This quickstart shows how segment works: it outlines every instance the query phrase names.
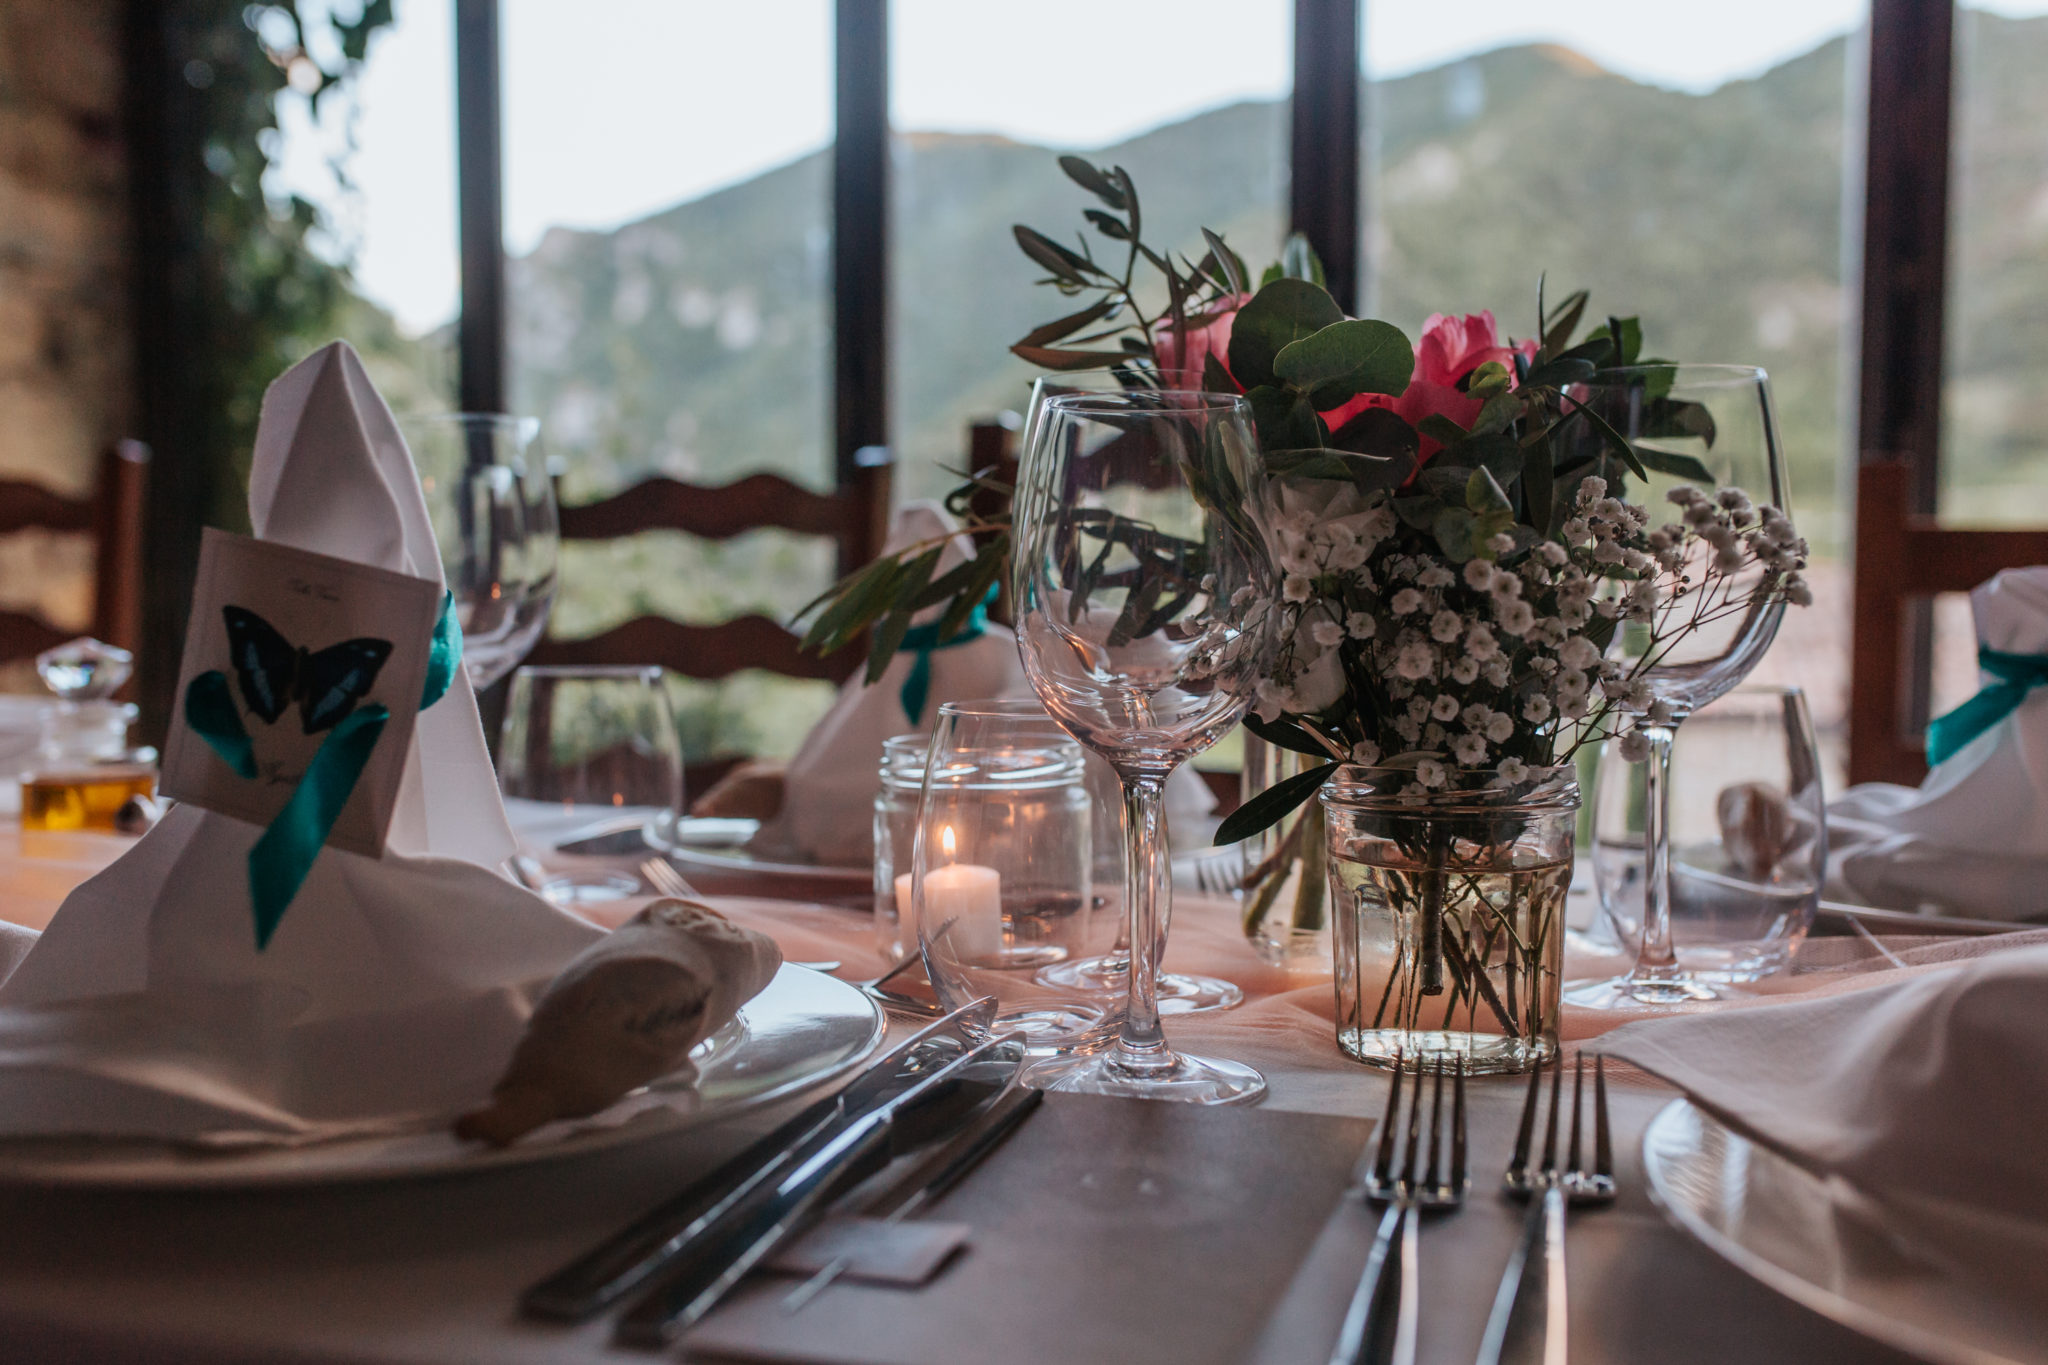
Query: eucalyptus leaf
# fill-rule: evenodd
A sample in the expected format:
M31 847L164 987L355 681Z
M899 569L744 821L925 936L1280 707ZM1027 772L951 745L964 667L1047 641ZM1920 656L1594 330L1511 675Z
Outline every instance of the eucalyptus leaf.
M1467 509L1476 514L1492 511L1511 511L1511 504L1500 484L1485 467L1474 469L1463 490Z
M1058 160L1059 167L1073 181L1096 196L1112 209L1121 211L1126 207L1125 196L1109 175L1079 156L1063 155Z
M1419 448L1419 434L1404 420L1389 409L1370 408L1356 414L1342 427L1332 432L1330 443L1333 447L1362 454L1396 458L1408 458L1412 468L1413 458Z
M1323 264L1318 254L1303 234L1296 232L1291 234L1284 245L1281 263L1285 274L1291 278L1308 281L1319 288L1326 288L1327 283Z
M1566 346L1581 320L1589 298L1588 291L1582 289L1572 293L1557 306L1556 310L1543 318L1541 348L1547 358L1553 358Z
M1083 216L1105 236L1113 240L1126 241L1130 239L1129 229L1122 220L1101 210L1091 208L1083 211Z
M1461 563L1473 558L1479 522L1470 511L1460 507L1445 507L1437 516L1431 530L1444 554L1454 561Z
M1407 388L1414 370L1414 351L1407 337L1393 325L1374 320L1344 320L1330 324L1281 348L1272 360L1272 372L1294 388L1314 391L1318 406L1331 408L1361 393L1399 395Z
M1591 378L1597 369L1590 359L1578 357L1560 358L1546 363L1531 370L1525 382L1535 386L1561 387L1567 384L1581 382Z
M1060 279L1075 284L1086 285L1089 275L1103 275L1102 271L1085 258L1029 227L1019 224L1013 226L1013 235L1026 255Z
M1115 313L1122 305L1114 298L1105 298L1090 307L1044 324L1027 334L1016 344L1022 346L1041 347L1066 338L1075 332Z
M1020 343L1010 347L1013 354L1041 368L1060 372L1101 368L1128 361L1131 353L1125 350L1109 351L1056 349Z
M1340 308L1320 286L1298 279L1284 278L1262 287L1234 317L1228 355L1229 371L1247 387L1277 384L1274 360L1285 347L1344 319Z
M1277 262L1268 265L1261 275L1258 286L1262 289L1275 281L1286 277L1283 267Z
M1241 294L1251 292L1247 268L1241 256L1229 247L1222 237L1205 227L1201 229L1202 235L1225 278L1225 282L1233 293Z
M1213 841L1216 846L1232 844L1269 827L1311 799L1339 765L1331 762L1304 771L1278 783L1248 800L1220 824Z
M1203 366L1202 387L1206 392L1233 393L1238 392L1238 387L1214 352L1205 353Z
M1397 515L1405 524L1419 531L1429 531L1434 525L1437 517L1446 507L1439 497L1419 494L1393 499L1393 506Z
M1708 467L1695 456L1644 445L1637 445L1633 448L1639 460L1647 469L1708 487L1716 487L1717 481Z
M1467 434L1464 428L1442 414L1432 413L1424 416L1416 425L1418 432L1433 439L1446 446L1453 445L1462 440Z
M1246 730L1275 747L1326 760L1330 758L1328 750L1314 739L1297 722L1278 720L1270 722L1263 720L1254 713L1245 715L1242 724Z

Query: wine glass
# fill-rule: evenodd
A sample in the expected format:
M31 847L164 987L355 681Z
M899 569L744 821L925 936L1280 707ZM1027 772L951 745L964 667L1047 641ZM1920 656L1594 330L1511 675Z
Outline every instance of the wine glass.
M559 846L602 832L649 825L683 808L681 741L660 666L523 666L513 676L498 748L501 793L509 800L551 805L558 814L545 817L536 809L520 824L551 833L521 855L543 894L560 904L582 907L638 895L639 878L602 859L559 853Z
M1626 976L1582 985L1565 993L1568 1002L1595 1007L1721 998L1723 989L1681 966L1672 939L1670 841L1672 750L1676 729L1685 718L1738 685L1768 651L1784 612L1782 595L1757 592L1764 569L1752 560L1742 571L1719 578L1711 597L1727 609L1715 612L1698 591L1661 605L1653 630L1661 635L1707 608L1708 623L1661 651L1640 677L1671 712L1669 724L1640 727L1649 747L1645 779L1644 902L1637 962ZM1649 475L1646 486L1609 456L1602 462L1611 490L1650 507L1653 522L1678 519L1667 494L1683 484L1711 493L1733 487L1790 515L1786 470L1766 372L1751 366L1663 364L1605 370L1568 391L1634 445ZM1616 649L1639 655L1651 631L1622 629L1616 633ZM1698 555L1683 570L1698 585L1712 550L1695 542ZM1579 440L1603 439L1587 422Z
M1027 677L1053 720L1116 769L1123 792L1129 956L1125 1009L1114 1044L1099 1053L1042 1064L1033 1080L1046 1088L1215 1104L1256 1100L1265 1090L1264 1078L1244 1064L1177 1054L1168 1047L1160 1023L1156 976L1171 885L1161 813L1164 783L1178 764L1212 745L1239 721L1270 658L1274 573L1252 508L1263 473L1248 406L1242 397L1149 389L1118 394L1069 394L1049 399L1022 458L1016 503L1013 577L1019 646Z
M1737 688L1692 716L1673 744L1671 811L1669 820L1672 935L1680 963L1707 981L1741 982L1758 980L1786 967L1810 928L1825 880L1827 847L1822 761L1806 699L1798 687L1749 684ZM1594 795L1593 863L1601 910L1620 943L1638 940L1645 901L1644 858L1648 765L1628 762L1612 740L1603 745Z
M543 632L556 591L559 524L552 483L537 445L538 419L491 414L452 413L406 418L399 423L415 460L462 633L464 666L478 692L500 680L519 663Z
M1158 370L1132 365L1045 374L1034 379L1019 449L1028 450L1049 400L1062 395L1156 390L1161 380ZM1075 988L1122 996L1128 964L1127 917L1120 917L1116 941L1109 952L1068 960L1046 967L1038 974L1043 984L1055 988ZM1157 994L1162 1014L1190 1013L1232 1008L1243 1000L1242 989L1233 982L1207 975L1160 970ZM1125 878L1123 840L1106 838L1097 841L1096 860L1097 881L1104 887L1119 886ZM1098 791L1113 791L1117 781L1099 757L1090 755L1091 776ZM1113 829L1118 820L1115 803L1103 801L1105 823ZM1170 909L1162 911L1161 935L1170 929Z

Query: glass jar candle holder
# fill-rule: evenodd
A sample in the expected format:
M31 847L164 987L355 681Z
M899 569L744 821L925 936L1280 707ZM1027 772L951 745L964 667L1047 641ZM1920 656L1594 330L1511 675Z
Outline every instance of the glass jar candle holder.
M926 734L910 734L884 740L874 812L874 916L878 948L892 961L917 942L915 920L911 914L910 882L913 850L930 740Z
M1083 750L1031 702L962 702L942 706L927 751L909 872L894 874L895 900L910 903L929 976L942 1003L952 1009L984 995L998 1000L997 1031L1022 1030L1034 1051L1059 1051L1082 1045L1103 1026L1111 1002L1098 994L1044 980L1039 969L1089 952L1093 915L1091 805L1084 776Z

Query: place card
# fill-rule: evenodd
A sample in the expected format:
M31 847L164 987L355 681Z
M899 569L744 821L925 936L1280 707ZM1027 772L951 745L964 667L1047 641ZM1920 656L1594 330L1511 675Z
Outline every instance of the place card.
M371 747L325 839L336 847L375 857L382 853L421 700L444 590L432 581L209 528L205 533L160 788L167 797L267 827L278 817L331 741L355 736ZM377 707L389 714L380 727L364 726Z

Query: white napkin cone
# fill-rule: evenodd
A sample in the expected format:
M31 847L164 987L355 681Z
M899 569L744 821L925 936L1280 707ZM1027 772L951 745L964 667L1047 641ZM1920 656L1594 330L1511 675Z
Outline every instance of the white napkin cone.
M1829 807L1830 895L1860 904L1905 909L1933 906L1956 915L2008 920L2048 917L2048 687L2030 692L2017 709L1931 771L1918 789L1890 784L1866 784L1849 789ZM2048 566L2004 571L1971 592L1978 644L2016 654L2048 654Z
M1820 1174L1843 1177L1861 1192L1895 1204L1931 1200L2048 1224L2048 1164L2040 1161L2040 1135L2048 1129L2048 945L1990 951L1970 962L1896 973L1898 981L1798 1002L1683 1015L1628 1025L1607 1036L1600 1049L1665 1078L1722 1120Z
M75 890L22 964L0 986L0 1135L96 1134L215 1144L297 1142L440 1121L482 1100L509 1058L534 996L566 961L601 934L496 871L513 849L468 680L459 673L447 693L419 717L383 859L323 848L266 950L255 949L245 861L260 828L181 804L119 861ZM442 582L439 557L410 454L353 350L337 341L280 376L265 395L250 482L251 519L257 537Z
M872 862L874 810L884 740L904 734L929 734L941 703L958 700L1031 697L1010 629L990 622L979 638L932 652L930 684L921 717L910 718L899 694L915 663L910 651L898 652L874 686L866 686L864 672L847 681L827 714L814 727L786 768L783 807L757 833L750 847L762 855L839 867L865 867ZM955 522L935 501L912 501L896 512L886 553L938 536L952 536L934 571L934 578L967 561L972 549ZM945 613L943 605L919 614L917 624L937 622Z

